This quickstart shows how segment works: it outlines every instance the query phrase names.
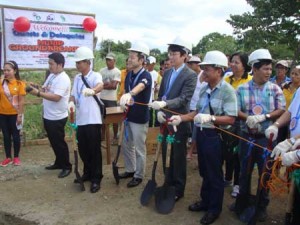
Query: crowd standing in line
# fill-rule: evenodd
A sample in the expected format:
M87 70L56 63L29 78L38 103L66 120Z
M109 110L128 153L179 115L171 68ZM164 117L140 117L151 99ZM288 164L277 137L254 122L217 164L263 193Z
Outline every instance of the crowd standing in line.
M59 53L49 54L49 74L41 89L33 84L29 84L25 91L43 99L43 122L55 156L55 163L45 168L49 170L61 169L58 178L68 177L72 170L64 129L67 122L68 110L76 113L77 136L79 153L84 165L82 180L91 182L90 190L92 194L99 191L102 178L101 130L103 122L100 97L107 107L117 106L118 102L125 113L124 126L124 137L121 145L125 164L125 172L120 175L120 179L131 178L127 185L128 189L140 185L145 177L146 151L145 143L150 120L150 126L159 124L163 130L162 149L163 166L165 170L166 162L167 136L172 133L175 141L171 143L170 171L167 175L167 184L175 187L175 202L183 197L187 180L187 156L191 157L192 150L187 154L188 136L192 137L193 146L198 156L198 167L202 182L199 194L200 200L188 206L189 211L206 211L200 220L200 224L212 224L220 215L223 207L224 187L233 185L232 197L236 197L236 201L229 207L240 216L248 206L250 193L250 179L256 162L260 179L266 163L266 151L250 143L254 143L265 146L273 133L272 145L276 146L270 156L276 159L281 156L283 165L289 166L300 161L300 150L296 150L300 143L299 106L300 66L293 67L288 78L289 64L286 60L279 60L275 65L276 75L272 78L272 57L268 49L257 49L249 55L238 52L228 57L218 50L206 52L202 63L199 57L191 55L191 45L180 37L176 37L168 46L168 57L160 66L160 74L153 69L157 59L149 54L149 47L139 41L131 45L126 62L126 69L119 71L115 66L116 55L110 52L105 57L107 66L98 73L92 70L92 60L94 56L92 50L86 47L80 47L75 51L74 59L79 74L75 76L72 91L70 78L64 71L65 57ZM18 65L13 61L4 62L4 79L1 79L0 96L0 123L3 133L6 158L1 162L1 166L22 164L19 158L20 146L20 132L24 119L24 109L25 83L20 80ZM267 220L267 207L269 203L268 190L263 189L258 202L258 221ZM239 140L228 146L228 137L221 129L230 131L248 140L248 142ZM293 223L299 225L298 211L295 207ZM114 139L118 138L118 126L114 124ZM14 159L11 152L11 136L13 140ZM221 168L225 159L225 175ZM299 200L299 190L293 198Z

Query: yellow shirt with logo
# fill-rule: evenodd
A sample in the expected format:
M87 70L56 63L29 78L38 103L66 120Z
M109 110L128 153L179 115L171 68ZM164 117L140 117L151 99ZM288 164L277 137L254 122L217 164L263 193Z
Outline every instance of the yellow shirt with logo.
M249 73L246 79L242 79L236 80L233 75L228 76L223 79L228 83L231 84L234 89L237 89L238 86L245 83L250 82L248 81L252 80L252 77Z

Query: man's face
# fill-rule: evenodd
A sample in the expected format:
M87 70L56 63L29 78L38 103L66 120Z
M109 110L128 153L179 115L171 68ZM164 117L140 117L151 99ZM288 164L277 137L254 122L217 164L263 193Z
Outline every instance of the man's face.
M186 57L186 54L183 54L181 57L180 52L174 52L170 51L168 54L168 55L170 59L171 66L172 66L176 68L180 67L184 62Z
M89 70L90 65L88 60L84 60L76 62L76 67L79 72L82 73L87 72L85 71Z
M114 59L110 59L106 58L106 64L108 69L113 69L115 66L115 60Z
M141 59L139 59L138 54L139 53L131 51L129 52L128 61L128 67L132 69L133 70L137 68L142 65L143 65L143 60Z
M203 71L202 75L204 80L202 80L208 83L208 84L212 84L216 82L216 81L220 79L221 75L221 70L220 68L216 68L210 65L203 65L205 66L201 66L202 71Z
M170 60L166 60L164 63L164 70L170 69L172 67L171 64Z
M253 77L256 83L259 84L263 84L269 81L270 77L272 73L272 64L267 64L269 65L264 65L262 66L258 69L254 67L253 68Z
M287 71L287 68L279 64L279 65L276 66L276 73L277 77L282 78L286 75Z
M49 59L48 62L49 67L49 71L52 73L57 74L59 73L61 69L61 65L58 65L53 59Z
M198 62L190 62L187 64L189 67L190 68L194 71L197 72L199 67Z

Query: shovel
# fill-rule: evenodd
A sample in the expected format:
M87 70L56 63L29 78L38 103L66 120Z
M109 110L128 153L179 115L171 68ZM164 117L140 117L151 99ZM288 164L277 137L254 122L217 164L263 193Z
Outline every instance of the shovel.
M170 162L171 143L168 142L166 156L167 156L165 172L165 180L163 186L157 188L155 192L155 205L158 212L162 214L167 214L171 212L174 207L175 203L175 187L173 186L169 186L168 182L167 181L169 172Z
M155 174L158 160L161 146L161 142L159 141L158 141L155 158L154 163L152 169L152 176L151 180L149 180L144 189L141 195L140 199L140 203L144 206L148 204L150 200L150 199L154 193L156 188L157 184L155 180Z
M260 197L263 189L262 183L260 180L259 182L256 195L255 198L255 206L253 211L253 215L250 219L248 223L248 225L256 225L256 224L258 217L258 209ZM272 141L274 134L272 133L271 132L268 144L268 149L272 149ZM266 171L266 166L265 164L264 166L262 174L264 174ZM265 163L266 164L269 157L265 160Z
M85 187L82 179L78 169L78 154L76 136L76 130L74 127L74 130L72 132L72 146L74 150L74 159L75 167L74 172L77 180L80 185L81 191L85 191ZM73 123L74 123L75 120L74 115L74 110L72 107L70 110L70 122Z
M122 139L123 141L124 126L124 122L122 122L121 127L120 136L119 134L118 144L117 153L113 162L112 163L113 176L114 176L117 186L119 183L120 178L119 175L119 166L118 168L117 164L119 157L121 149Z

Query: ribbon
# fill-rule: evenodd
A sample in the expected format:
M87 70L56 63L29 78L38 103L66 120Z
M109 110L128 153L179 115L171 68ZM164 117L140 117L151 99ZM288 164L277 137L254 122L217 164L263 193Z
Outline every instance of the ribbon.
M171 134L167 135L166 139L167 143L171 144L175 142L175 135L169 135Z
M163 139L163 135L162 134L158 134L157 138L157 142L160 143L162 143Z

